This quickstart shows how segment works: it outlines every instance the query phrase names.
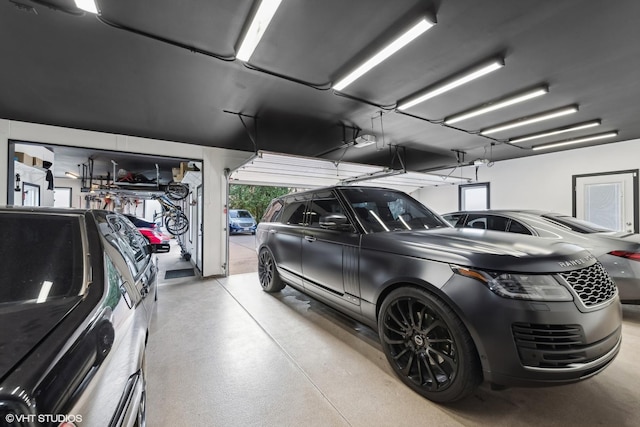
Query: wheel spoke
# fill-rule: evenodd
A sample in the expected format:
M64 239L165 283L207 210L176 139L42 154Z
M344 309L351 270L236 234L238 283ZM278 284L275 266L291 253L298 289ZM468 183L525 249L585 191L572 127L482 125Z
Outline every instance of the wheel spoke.
M456 363L455 359L451 356L436 349L430 346L429 351L430 353L434 353L435 355L439 357L450 366L455 369ZM441 365L441 363L438 364Z
M412 352L410 352L409 355L409 359L405 367L403 368L402 369L402 373L406 376L408 377L410 373L411 369L412 366L414 362L414 358L415 354Z

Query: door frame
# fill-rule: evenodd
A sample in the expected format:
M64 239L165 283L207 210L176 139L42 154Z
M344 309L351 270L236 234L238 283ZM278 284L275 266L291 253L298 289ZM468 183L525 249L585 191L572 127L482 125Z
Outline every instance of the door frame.
M629 173L633 174L633 207L634 229L634 233L639 233L640 227L639 221L640 219L640 204L638 196L639 180L639 169L632 169L630 170L613 171L596 173L572 175L572 216L576 218L577 210L577 179L582 178L613 175Z

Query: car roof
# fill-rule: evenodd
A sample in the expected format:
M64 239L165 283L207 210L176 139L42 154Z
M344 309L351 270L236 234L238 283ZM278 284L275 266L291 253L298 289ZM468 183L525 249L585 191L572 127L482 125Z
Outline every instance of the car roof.
M90 209L72 208L47 207L37 206L11 206L1 206L0 211L8 212L39 213L62 214L68 214L83 215L94 210Z
M399 193L404 193L403 191L390 188L374 186L366 186L344 185L333 185L335 186L320 187L302 191L289 193L285 195L279 196L273 200L281 200L288 197L293 196L302 196L307 195L311 193L322 191L340 190L349 189L349 190L358 189L374 190L391 191Z
M484 210L469 210L449 212L442 215L467 214L497 214L510 215L527 214L539 216L545 215L546 216L570 216L562 214L549 211L534 210L520 209L488 209Z

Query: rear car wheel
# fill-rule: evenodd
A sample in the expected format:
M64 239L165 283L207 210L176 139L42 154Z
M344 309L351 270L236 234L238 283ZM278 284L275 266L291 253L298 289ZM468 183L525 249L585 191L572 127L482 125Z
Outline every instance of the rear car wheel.
M277 292L283 289L285 285L280 278L278 274L275 262L271 253L268 249L264 248L260 251L258 258L258 271L260 283L264 291L271 293Z
M386 356L393 369L403 382L415 391L430 400L443 403L459 400L471 394L482 381L481 367L475 346L463 323L445 302L436 296L422 289L413 287L398 288L390 293L381 306L378 327L382 346Z

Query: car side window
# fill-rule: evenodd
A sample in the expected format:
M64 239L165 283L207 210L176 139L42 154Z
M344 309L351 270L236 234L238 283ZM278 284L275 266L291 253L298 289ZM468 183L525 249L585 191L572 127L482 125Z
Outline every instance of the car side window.
M509 224L509 226L508 231L514 233L530 235L532 234L526 227L517 221L516 221L512 219Z
M285 203L279 222L284 224L293 225L304 225L304 221L306 201L301 200L289 199Z
M337 198L330 192L315 193L308 209L309 218L308 216L308 223L309 227L318 228L322 228L320 225L320 218L333 214L344 214L343 208Z
M443 216L444 219L450 224L455 227L461 227L463 224L462 219L463 219L465 215L463 214L448 214Z
M114 233L114 239L109 239L113 244L125 258L133 276L137 277L139 273L143 271L149 259L149 252L143 236L130 224L121 217L116 215L110 215L106 218Z
M272 202L265 213L262 219L262 222L275 222L278 216L282 209L283 205L282 201L278 200Z
M108 286L108 292L105 304L113 309L116 307L120 300L121 295L129 308L133 307L137 301L136 301L131 297L137 295L126 287L125 281L109 256L105 255L105 268Z
M467 227L484 229L500 231L507 231L507 218L501 216L480 214L469 214L467 221Z

